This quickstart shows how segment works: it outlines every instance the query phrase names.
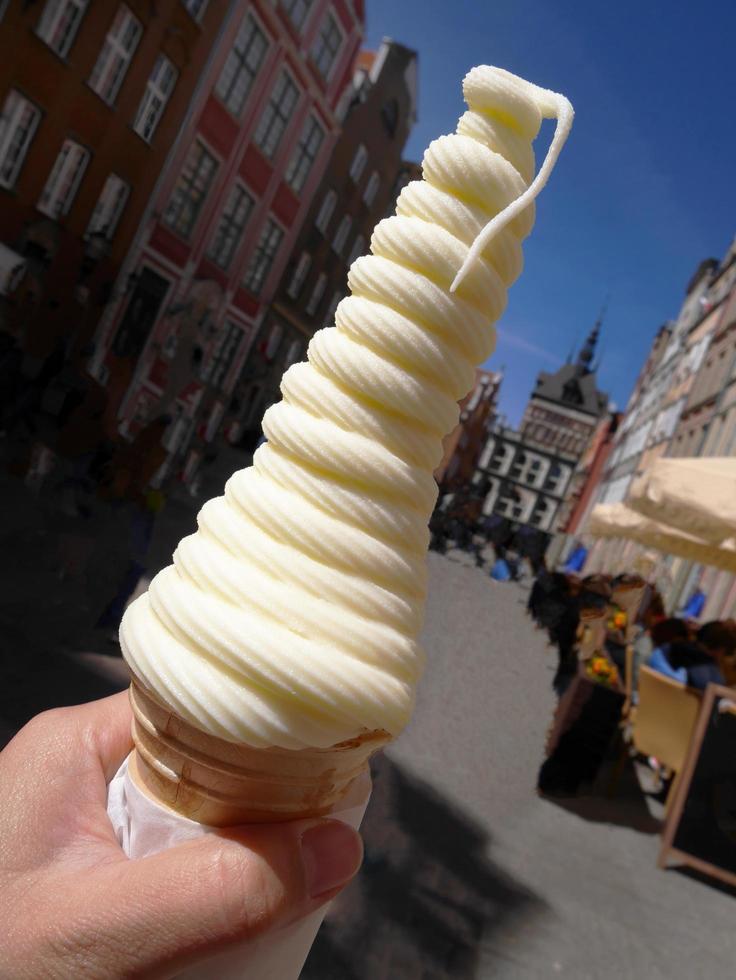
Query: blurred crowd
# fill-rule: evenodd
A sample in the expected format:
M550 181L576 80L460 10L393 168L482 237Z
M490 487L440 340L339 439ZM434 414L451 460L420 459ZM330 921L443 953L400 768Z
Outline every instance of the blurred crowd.
M676 681L702 691L710 683L736 683L736 621L712 621L702 625L685 613L682 617L668 616L661 596L655 587L637 574L579 576L569 572L551 571L542 566L535 579L528 600L528 611L539 627L545 629L558 652L558 664L554 682L555 689L562 694L578 669L578 663L602 655L615 666L621 679L627 683L632 701L636 704L638 669L643 664Z
M60 338L44 356L32 357L22 351L15 337L0 329L0 463L2 479L23 487L30 506L36 507L33 523L43 536L44 553L55 556L59 579L94 577L103 566L109 571L111 556L102 553L100 528L114 525L122 552L116 554L113 574L118 584L100 601L96 616L97 626L115 631L125 604L145 572L155 521L163 508L170 485L162 476L167 454L163 441L171 418L161 414L142 427L131 439L121 438L109 393L86 369L92 350L77 348ZM8 522L4 547L12 561L15 546L13 524Z
M430 549L444 555L452 547L472 554L477 567L484 568L488 560L487 556L489 547L492 555L490 572L493 578L500 581L524 579L528 569L534 576L543 564L545 551L549 543L549 535L533 528L519 524L499 515L483 513L484 495L473 484L464 484L449 491L441 489L438 503L430 521Z

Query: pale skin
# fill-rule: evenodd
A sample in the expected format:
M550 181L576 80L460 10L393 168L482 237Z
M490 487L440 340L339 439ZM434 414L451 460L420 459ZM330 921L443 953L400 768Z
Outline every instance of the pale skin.
M128 860L118 844L106 813L106 785L132 747L127 695L123 693L91 704L55 710L37 716L0 752L0 961L4 980L35 980L39 978L165 978L229 945L254 938L309 913L333 897L355 874L363 857L359 834L335 820L321 820L228 830L226 834L210 835L141 860Z

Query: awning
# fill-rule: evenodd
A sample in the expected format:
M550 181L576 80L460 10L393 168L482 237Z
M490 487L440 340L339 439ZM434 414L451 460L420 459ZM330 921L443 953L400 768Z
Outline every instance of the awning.
M677 458L661 458L633 483L627 503L636 511L654 520L671 526L681 532L717 545L736 538L736 458L723 457Z
M671 526L651 519L623 504L600 505L593 508L585 531L596 537L623 538L632 540L661 552L723 569L730 572L736 572L736 542L732 538L718 546L692 535L683 533Z

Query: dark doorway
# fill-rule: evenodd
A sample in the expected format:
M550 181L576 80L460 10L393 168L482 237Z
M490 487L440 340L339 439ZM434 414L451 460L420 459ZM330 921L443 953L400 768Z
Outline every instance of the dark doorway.
M169 282L145 266L139 274L135 288L113 343L113 352L120 357L138 358L152 328L156 321L160 309L169 287Z

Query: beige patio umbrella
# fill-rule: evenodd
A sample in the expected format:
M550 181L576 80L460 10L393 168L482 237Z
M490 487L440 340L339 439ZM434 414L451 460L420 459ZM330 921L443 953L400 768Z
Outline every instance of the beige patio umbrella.
M671 526L679 532L701 539L711 544L720 545L736 537L736 458L725 457L677 458L659 458L642 476L634 480L627 503L634 510L654 520Z
M732 572L736 572L736 541L730 539L717 545L690 534L684 533L670 525L651 519L623 504L600 504L593 508L586 530L593 536L614 538L619 537L633 540L649 548Z

